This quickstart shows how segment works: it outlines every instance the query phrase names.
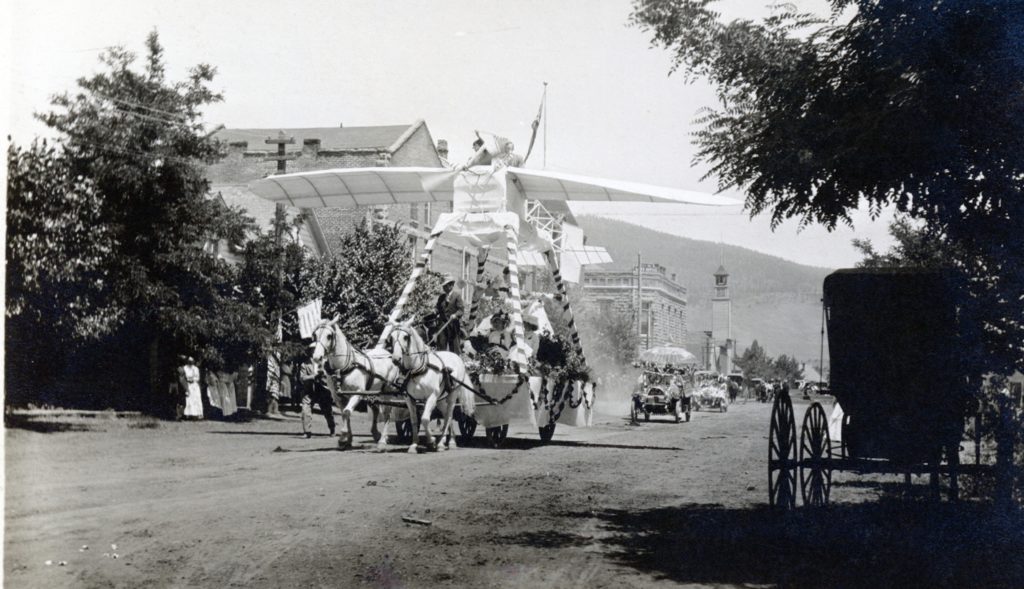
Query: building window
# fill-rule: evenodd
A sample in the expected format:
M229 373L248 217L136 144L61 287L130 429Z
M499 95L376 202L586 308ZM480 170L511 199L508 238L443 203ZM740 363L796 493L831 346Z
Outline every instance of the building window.
M651 316L651 303L647 301L642 302L641 325L640 327L642 336L646 336L650 334Z
M609 299L599 299L597 302L599 311L601 315L606 316L610 315L612 311L612 307L613 301Z
M417 255L417 237L413 235L409 235L407 239L408 239L409 249L410 249L411 257L415 263Z

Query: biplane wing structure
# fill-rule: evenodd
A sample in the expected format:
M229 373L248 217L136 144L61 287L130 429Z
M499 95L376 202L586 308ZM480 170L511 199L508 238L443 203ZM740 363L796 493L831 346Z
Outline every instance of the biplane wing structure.
M653 202L711 206L735 206L743 203L718 195L652 185L596 178L551 171L511 168L494 171L487 167L477 167L465 172L423 167L377 167L373 168L347 168L294 173L268 177L254 183L251 188L256 195L272 201L286 203L299 208L344 207L454 201L457 190L456 185L460 174L475 173L479 175L493 174L496 179L501 173L507 178L508 191L526 199L598 202Z
M561 259L568 279L575 283L582 265L608 262L606 251L584 249L581 232L576 243L568 244L572 227L555 222L537 220L538 207L527 204L550 202L630 202L671 203L706 206L733 206L741 204L723 196L651 185L589 177L557 172L510 167L475 166L464 171L423 167L397 167L349 168L303 172L267 177L252 185L253 192L268 200L286 203L299 208L344 207L440 202L453 202L453 212L441 215L432 233L446 232L448 239L463 245L488 246L503 238L506 226L512 226L521 243L517 254L525 265L542 265L546 251L554 249ZM578 250L567 256L564 250Z
M743 204L732 199L713 194L645 184L590 177L552 171L517 168L509 168L507 173L516 187L526 198L544 201L548 200L600 202L637 202L670 203L710 206L732 206Z
M372 168L346 168L295 173L272 176L260 180L251 185L251 190L262 198L291 205L298 208L350 207L431 202L451 202L453 198L454 175L451 171L437 168L417 167L376 167ZM428 191L424 189L425 184L433 190Z

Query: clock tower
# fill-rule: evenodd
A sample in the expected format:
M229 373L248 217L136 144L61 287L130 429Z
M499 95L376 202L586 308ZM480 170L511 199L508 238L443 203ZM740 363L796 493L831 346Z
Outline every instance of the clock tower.
M731 301L728 282L729 274L721 264L714 274L714 288L712 300L712 332L713 368L721 374L727 374L732 371L732 349L733 345L731 329Z

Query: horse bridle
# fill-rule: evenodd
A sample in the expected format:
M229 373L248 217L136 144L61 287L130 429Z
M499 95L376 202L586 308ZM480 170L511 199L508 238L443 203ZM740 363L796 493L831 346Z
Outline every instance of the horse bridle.
M409 376L417 376L426 372L429 367L429 355L432 351L428 348L422 351L411 352L403 345L402 350L403 360L405 357L420 356L416 367L407 371ZM390 337L394 337L395 332L401 332L411 339L411 334L407 328L400 326L396 326L392 332ZM422 365L419 365L419 361L422 361ZM399 341L397 345L402 345Z
M345 354L333 354L331 357L344 357L344 367L336 370L337 375L343 377L348 374L357 369L363 372L367 375L367 381L365 387L371 389L375 379L379 379L387 384L388 382L386 377L376 373L373 368L373 363L369 356L362 350L358 349L349 342ZM359 355L365 359L365 366L359 362ZM336 328L333 328L329 337L335 337ZM325 362L327 359L328 353L325 345ZM318 345L323 345L318 339ZM337 345L337 341L335 341L335 348Z

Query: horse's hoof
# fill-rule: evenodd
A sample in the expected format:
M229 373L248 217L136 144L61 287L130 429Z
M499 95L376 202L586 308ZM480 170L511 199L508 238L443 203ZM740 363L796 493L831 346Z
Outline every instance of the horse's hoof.
M410 447L407 451L408 454L418 454L418 449L416 445Z
M373 441L375 442L379 442L381 438L381 433L378 431L372 431L371 433Z
M377 444L379 445L375 446L375 451L379 453L381 453L385 452L387 448L386 444Z

